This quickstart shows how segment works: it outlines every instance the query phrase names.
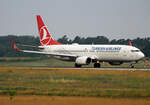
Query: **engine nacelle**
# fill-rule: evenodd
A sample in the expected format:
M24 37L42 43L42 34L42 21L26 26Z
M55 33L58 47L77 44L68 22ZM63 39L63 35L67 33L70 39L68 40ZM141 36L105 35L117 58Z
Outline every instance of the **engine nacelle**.
M119 65L123 64L123 62L119 62L113 61L115 62L109 62L109 64L114 65Z
M76 58L76 62L75 60L76 64L83 65L87 65L91 63L91 58L86 56L82 56L84 57L80 57Z

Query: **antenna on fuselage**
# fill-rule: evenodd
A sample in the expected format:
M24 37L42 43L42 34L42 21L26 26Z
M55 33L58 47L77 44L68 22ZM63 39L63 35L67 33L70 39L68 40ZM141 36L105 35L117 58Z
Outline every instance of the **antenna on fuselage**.
M132 44L130 40L129 41L129 46L132 46Z

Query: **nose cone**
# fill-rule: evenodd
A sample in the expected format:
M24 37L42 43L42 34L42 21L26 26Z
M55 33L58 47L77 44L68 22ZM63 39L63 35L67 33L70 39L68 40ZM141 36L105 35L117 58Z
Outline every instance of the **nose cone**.
M139 54L140 58L141 59L145 57L144 53L140 52L142 53Z

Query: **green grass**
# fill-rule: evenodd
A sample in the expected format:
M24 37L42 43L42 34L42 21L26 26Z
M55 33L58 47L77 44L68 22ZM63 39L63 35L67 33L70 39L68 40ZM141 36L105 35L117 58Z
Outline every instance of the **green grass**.
M42 58L44 57L33 57L35 58L27 57L18 57L20 58L16 57L4 57L0 58L0 66L43 66L58 67L73 67L74 63L72 62L66 62L58 60L52 58L46 57Z
M21 68L23 67L0 67L0 95L4 95L11 94L11 92L14 96L17 92L17 95L40 95L61 96L79 96L100 97L150 97L150 71L137 71L133 72L129 71L115 71L91 70L87 70L59 69L42 68L38 69L38 68L27 67Z

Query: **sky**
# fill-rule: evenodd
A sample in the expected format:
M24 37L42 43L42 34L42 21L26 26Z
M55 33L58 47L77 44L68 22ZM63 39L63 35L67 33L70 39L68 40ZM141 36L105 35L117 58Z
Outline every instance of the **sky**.
M139 37L143 38L144 37L150 37L150 0L0 0L0 36L7 35L27 35L38 36L38 33L36 19L36 14L40 14L48 28L49 31L53 38L57 39L65 35L72 39L77 35L81 37L86 37L105 36L110 39L119 39L123 38L128 39L133 39Z

